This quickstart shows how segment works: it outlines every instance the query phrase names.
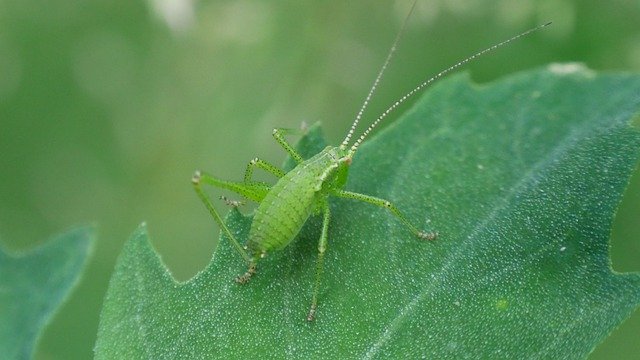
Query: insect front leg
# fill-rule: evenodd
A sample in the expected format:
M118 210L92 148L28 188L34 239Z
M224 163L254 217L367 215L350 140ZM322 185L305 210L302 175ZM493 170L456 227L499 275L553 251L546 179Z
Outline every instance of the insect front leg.
M241 195L246 198L257 202L261 201L269 190L268 184L254 182L244 183L232 182L218 179L210 175L196 171L192 179L192 183L197 194L216 222L229 239L238 252L247 263L252 264L251 259L242 246L224 223L221 217L202 188L202 184L208 184L217 187L233 191Z
M300 154L288 143L284 137L284 135L293 134L300 134L302 131L297 130L282 128L275 128L272 134L275 139L289 154L294 160L298 164L302 163L304 160Z
M315 319L315 315L317 307L317 298L320 287L321 280L321 276L323 271L323 267L324 255L327 247L328 231L329 224L330 220L330 210L327 202L323 210L323 223L321 236L319 241L318 250L318 256L316 264L316 268L315 281L312 296L312 301L310 309L307 318L308 321L312 321Z
M336 190L332 192L332 194L339 197L358 200L388 209L397 218L419 238L427 240L434 240L438 236L437 232L429 232L421 231L411 224L398 209L396 206L387 200L368 195L342 190Z

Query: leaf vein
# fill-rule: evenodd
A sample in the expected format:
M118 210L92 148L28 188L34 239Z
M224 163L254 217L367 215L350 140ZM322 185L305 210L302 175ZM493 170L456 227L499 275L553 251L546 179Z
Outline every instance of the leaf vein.
M451 267L456 264L458 259L465 254L469 247L477 243L473 240L493 222L502 211L508 207L510 200L526 189L528 184L535 183L541 172L545 168L568 150L570 146L583 137L577 135L584 133L590 129L578 129L576 132L577 125L555 147L543 158L532 166L519 181L509 188L508 192L497 201L488 214L465 238L468 239L459 248L448 257L440 271L443 275L439 277L437 281L413 298L399 313L390 323L386 329L365 353L363 358L368 359L372 359L390 339L394 333L398 331L401 325L415 309L418 303L422 301L431 290L439 285L443 282Z

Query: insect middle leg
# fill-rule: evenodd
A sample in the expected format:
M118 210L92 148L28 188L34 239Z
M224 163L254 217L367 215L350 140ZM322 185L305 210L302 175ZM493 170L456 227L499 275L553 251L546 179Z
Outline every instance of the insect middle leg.
M358 200L388 209L397 218L419 238L427 240L434 240L438 236L437 232L427 232L418 230L415 226L411 224L395 205L387 200L364 194L352 192L344 190L335 190L332 195L345 198Z
M321 235L319 242L318 249L318 256L316 264L316 268L315 281L312 296L312 301L310 309L307 318L308 321L312 321L315 319L315 315L317 307L317 298L320 286L323 267L324 256L327 246L328 232L328 228L330 220L330 211L328 203L324 205L323 212L323 223Z

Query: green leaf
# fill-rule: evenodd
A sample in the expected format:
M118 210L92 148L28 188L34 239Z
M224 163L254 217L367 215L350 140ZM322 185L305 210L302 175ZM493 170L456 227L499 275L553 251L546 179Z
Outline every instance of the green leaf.
M244 263L223 238L209 266L188 282L178 285L150 246L145 227L138 229L126 245L116 267L103 308L96 347L97 359L144 358L381 358L583 358L636 308L640 300L640 275L613 273L608 256L608 241L613 215L639 155L640 133L637 128L640 105L640 75L598 75L573 63L522 73L488 85L471 85L467 75L452 76L429 90L406 115L366 142L354 159L347 189L390 199L419 227L437 230L441 236L434 242L419 241L383 209L350 200L333 200L329 242L316 322L306 323L314 275L319 224L314 218L290 246L263 259L252 282L241 287L232 279L245 270ZM246 238L251 219L233 210L226 218L230 228L242 239Z
M70 231L55 238L36 248L22 254L8 254L5 250L0 248L0 352L2 359L27 359L31 358L40 335L47 324L78 282L92 251L94 240L93 229L89 227L82 227Z

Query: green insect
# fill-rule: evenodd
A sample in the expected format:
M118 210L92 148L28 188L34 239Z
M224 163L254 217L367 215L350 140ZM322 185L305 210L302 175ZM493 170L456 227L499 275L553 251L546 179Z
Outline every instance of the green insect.
M444 70L427 80L399 99L385 111L350 145L352 137L365 110L395 51L396 46L403 32L412 7L388 54L386 59L350 129L340 146L328 146L313 157L305 159L288 143L284 136L296 132L288 129L273 129L273 136L297 164L292 170L286 173L282 170L258 158L251 160L247 166L243 181L239 182L221 180L211 175L196 170L192 180L195 190L219 226L248 265L248 271L235 279L239 283L247 283L256 272L257 263L271 251L283 249L291 243L307 220L313 214L322 214L323 218L322 229L319 241L315 278L307 320L314 321L318 303L318 295L323 267L323 261L328 241L328 232L331 215L328 199L330 196L357 200L388 209L415 237L425 240L434 240L438 236L437 232L420 230L409 221L391 201L364 194L352 192L344 189L347 182L349 167L360 146L374 128L391 112L408 98L447 73L488 52L550 24L545 24L529 30L477 53ZM202 188L203 183L237 193L246 199L259 203L253 218L246 246L242 246L227 227ZM252 180L253 171L255 166L274 175L278 180L274 186ZM229 205L237 206L240 202L234 202L224 199Z

